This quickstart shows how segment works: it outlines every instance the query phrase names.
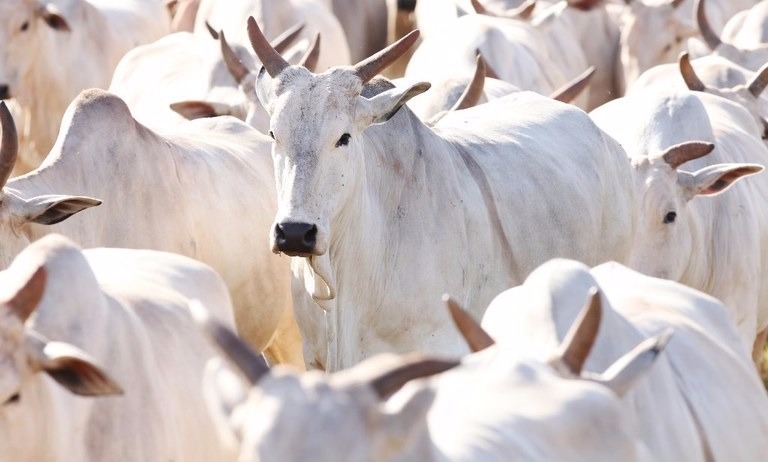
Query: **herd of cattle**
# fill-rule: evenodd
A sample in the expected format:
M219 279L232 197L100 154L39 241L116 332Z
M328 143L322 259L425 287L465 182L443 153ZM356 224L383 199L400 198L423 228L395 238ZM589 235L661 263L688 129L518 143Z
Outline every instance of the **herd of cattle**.
M768 395L761 379L768 321L768 175L768 68L768 0L0 0L0 186L0 462L193 461L759 461L768 459Z

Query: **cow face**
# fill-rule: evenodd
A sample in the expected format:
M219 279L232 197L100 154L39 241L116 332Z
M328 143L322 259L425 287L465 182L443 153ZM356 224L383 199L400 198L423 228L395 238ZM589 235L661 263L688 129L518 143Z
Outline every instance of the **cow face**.
M755 164L716 164L691 172L676 168L686 162L710 153L714 146L708 143L685 143L668 148L664 153L632 160L636 176L637 195L639 199L637 229L630 259L630 266L648 275L667 279L681 280L694 246L705 245L700 241L703 235L700 226L707 226L699 220L692 219L688 203L697 196L713 196L724 191L740 178L763 171L763 167ZM687 153L678 156L672 154L687 150Z
M682 23L676 16L676 10L681 2L677 1L654 5L647 5L639 0L630 3L626 8L621 18L620 57L623 76L623 82L619 82L622 95L641 73L657 64L673 62L684 47L687 39L698 32L692 24Z
M66 19L53 3L33 0L7 0L0 5L0 99L6 99L23 93L23 80L30 78L32 64L43 40L47 38L49 33L67 33L70 29Z

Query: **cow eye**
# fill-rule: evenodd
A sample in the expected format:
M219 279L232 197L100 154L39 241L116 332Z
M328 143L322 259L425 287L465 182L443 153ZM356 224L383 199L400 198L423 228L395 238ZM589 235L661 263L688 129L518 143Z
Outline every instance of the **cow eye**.
M348 144L351 137L349 133L344 133L337 142L335 146L337 147L349 145Z
M670 211L664 216L663 223L668 224L672 223L675 221L676 217L676 212L672 211Z
M16 403L20 401L20 395L19 393L15 393L9 397L3 404L6 405Z
M27 31L29 27L29 21L26 21L21 25L20 30L23 31Z
M275 137L273 131L270 130L268 133L270 137L274 140L275 140Z

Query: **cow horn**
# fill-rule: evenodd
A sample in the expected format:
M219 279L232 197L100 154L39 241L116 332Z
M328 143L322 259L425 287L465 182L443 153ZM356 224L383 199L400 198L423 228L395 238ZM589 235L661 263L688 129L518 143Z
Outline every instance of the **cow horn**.
M248 75L250 71L242 62L228 43L225 37L223 29L219 35L218 33L222 56L228 70L238 84Z
M412 31L393 44L364 60L354 66L356 75L365 83L371 79L401 56L415 43L419 36L419 30L417 29Z
M589 68L570 82L550 95L552 99L566 103L569 103L579 96L589 84L596 70L594 66L590 66Z
M277 37L270 42L271 46L279 53L284 53L297 38L305 26L305 23L299 23L286 30Z
M381 399L386 399L405 385L409 381L438 374L453 368L460 364L460 360L451 360L436 358L428 358L421 356L411 356L405 358L404 362L397 366L386 370L370 380L369 384Z
M589 11L596 6L604 0L566 0L569 7L575 8L582 11Z
M0 140L0 181L0 187L4 186L10 177L16 162L18 151L18 137L15 122L4 101L0 103L0 128L2 128L2 137Z
M488 11L480 2L479 0L471 0L471 4L476 14L490 15L494 15Z
M711 26L706 16L704 4L705 0L696 0L696 18L698 26L704 40L711 50L715 50L722 42L720 38Z
M486 349L495 343L493 339L467 311L460 307L458 303L447 294L443 294L443 301L448 308L454 323L461 334L467 343L472 352L477 352Z
M315 36L307 51L300 61L299 65L303 66L310 70L311 72L315 72L318 63L320 48L320 33L318 32Z
M499 79L499 75L495 71L487 62L483 57L483 66L484 66L486 70L485 77L490 78ZM480 49L475 49L475 55L480 57L481 53Z
M765 64L759 69L754 77L748 86L749 91L753 96L754 98L758 99L768 84L768 64Z
M663 159L671 168L676 169L681 165L688 161L700 158L710 153L714 148L714 144L701 141L690 141L671 146L665 150L662 154Z
M269 367L262 356L253 352L250 348L227 327L211 317L209 313L198 300L194 300L188 305L195 321L209 336L220 349L254 386L262 377L269 372Z
M670 4L674 10L675 9L682 5L682 3L686 0L672 0L670 3Z
M290 65L266 39L252 15L247 19L247 28L250 42L253 48L269 75L274 78Z
M595 342L598 332L602 315L601 297L597 288L592 287L589 291L585 306L582 309L560 345L560 351L559 356L562 361L575 376L580 376L582 370L588 356Z
M204 23L207 30L214 40L218 40L219 38L219 34L210 24L207 20Z
M465 109L477 105L483 94L486 70L485 61L479 53L476 58L476 69L472 79L450 111Z
M43 296L45 289L47 277L47 273L44 266L40 266L27 280L23 282L10 299L4 302L9 307L11 312L15 314L21 322L25 322L38 306Z
M691 64L688 52L682 52L678 58L678 62L681 75L689 90L703 92L707 90L705 85L696 74Z

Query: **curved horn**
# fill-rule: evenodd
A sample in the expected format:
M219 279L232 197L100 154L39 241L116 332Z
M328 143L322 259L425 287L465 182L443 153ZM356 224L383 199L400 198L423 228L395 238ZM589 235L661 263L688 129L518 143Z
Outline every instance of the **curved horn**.
M250 16L247 21L247 28L250 41L253 48L269 75L274 78L290 65L271 45L263 34L253 16Z
M485 77L489 78L500 79L498 75L494 70L487 62L483 57L482 61L484 66L486 70ZM476 57L481 55L482 54L480 50L476 48L475 53Z
M559 356L563 362L574 375L580 376L582 370L588 356L595 342L601 321L602 313L601 299L597 288L592 287L589 291L586 303L575 320L562 342L559 348Z
M715 50L722 42L719 37L711 26L706 16L704 4L705 0L696 0L696 18L698 26L704 40L711 50Z
M320 47L320 33L318 32L313 40L304 56L300 59L299 65L303 66L310 70L310 71L314 73L316 69L319 57Z
M225 37L223 29L219 35L220 47L224 62L228 70L238 84L248 75L250 71L242 62L228 43Z
M748 86L749 91L754 98L758 99L768 84L768 64L765 64L759 69Z
M703 92L707 90L705 85L696 74L690 62L690 58L688 52L682 52L678 58L678 62L681 75L686 85L690 90Z
M594 66L590 66L587 70L549 96L551 98L568 104L579 96L589 84L594 74L596 69Z
M210 24L207 20L204 23L207 30L214 40L218 40L219 38L219 34Z
M690 141L671 146L664 151L661 156L664 160L671 168L676 169L684 163L704 156L710 153L715 148L714 144L701 141Z
M493 339L469 313L459 306L457 302L451 298L448 294L444 294L442 298L448 308L454 323L473 353L486 349L495 343Z
M483 94L486 70L485 61L479 53L476 58L476 69L472 79L450 111L465 109L477 105Z
M194 300L189 303L189 308L195 321L209 336L222 351L253 385L257 384L262 377L270 371L264 357L255 353L227 327L211 317L208 312L199 301Z
M383 372L370 380L369 384L381 399L386 399L401 388L408 382L415 379L427 377L441 373L459 365L461 361L435 358L426 358L422 356L416 356L405 359L404 363Z
M361 79L363 83L367 82L405 53L417 40L420 32L417 29L412 31L393 44L364 60L354 66L356 75Z
M14 120L4 101L0 103L0 128L2 128L2 136L0 139L0 187L4 186L10 177L18 156L18 136Z
M301 32L305 27L305 23L298 23L285 31L279 35L274 39L270 42L271 46L279 53L285 52L290 46L298 37Z

